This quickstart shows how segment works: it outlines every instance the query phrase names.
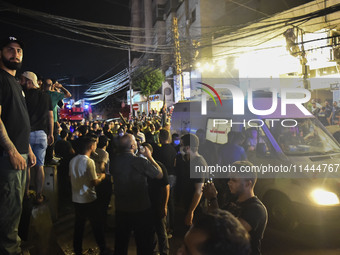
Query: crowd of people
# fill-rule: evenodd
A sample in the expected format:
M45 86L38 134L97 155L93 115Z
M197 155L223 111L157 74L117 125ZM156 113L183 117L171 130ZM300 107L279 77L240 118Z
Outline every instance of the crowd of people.
M247 163L247 153L251 151L259 140L253 131L246 139L241 133L231 132L227 143L214 155L211 142L204 139L204 131L198 129L197 134L186 134L182 136L170 132L171 119L168 115L165 107L158 113L138 115L129 121L122 118L118 121L105 122L95 121L85 121L81 123L58 120L57 102L72 95L59 83L53 83L50 78L40 82L32 71L23 72L19 82L16 78L16 71L20 69L23 56L24 44L15 37L6 37L0 44L0 208L8 208L0 211L0 254L21 254L20 241L18 234L18 227L24 196L28 194L31 182L29 173L35 168L35 176L36 204L43 203L44 165L53 163L54 155L61 159L58 163L58 179L60 204L72 201L74 206L75 220L73 246L75 254L82 254L82 244L85 222L89 220L101 254L127 254L130 235L134 233L138 254L154 254L154 250L161 254L169 254L169 240L175 231L176 205L186 210L182 223L189 228L178 254L260 254L262 237L267 223L267 213L264 206L254 193L256 175L246 179L235 175L224 181L221 190L227 188L233 197L227 201L217 196L218 184L214 185L206 176L202 175L197 178L190 178L190 168L194 165L204 165L215 160L212 156L219 155L217 160L223 160L222 164L234 164L238 167ZM113 193L115 197L115 211L116 219L114 252L107 246L104 232L108 207Z
M181 137L177 134L170 135L170 117L161 126L162 114L154 114L150 116L138 116L128 122L123 119L115 122L98 122L72 123L66 120L60 123L60 137L55 146L56 155L62 158L58 168L60 191L60 197L66 199L71 197L76 209L76 218L74 242L74 248L77 254L81 254L81 242L85 218L90 220L98 245L105 252L106 243L100 242L105 226L106 213L110 200L112 189L115 197L115 212L116 216L115 237L115 254L127 254L129 241L132 231L135 236L138 254L152 254L156 250L161 254L169 254L170 249L168 240L174 234L176 213L175 205L184 209L185 215L181 222L188 227L202 223L198 220L202 217L221 217L221 211L216 215L218 207L213 203L217 198L217 192L214 183L207 184L208 177L203 175L199 178L190 178L190 168L194 165L207 165L206 161L199 151L201 147L199 136L192 134L186 134ZM245 240L239 240L242 245L243 253L236 249L234 254L247 254L251 249L253 254L260 254L261 241L267 222L267 213L265 207L255 195L253 191L256 181L256 175L249 179L243 179L239 176L232 176L231 180L224 180L224 185L230 190L229 195L235 199L228 198L221 204L221 208L234 214L250 236L244 234ZM239 144L251 140L252 136L247 139L239 132L230 132L229 137L229 143L221 147L219 158L223 158L223 164L243 164L247 158L246 153L250 148L245 149ZM86 196L90 193L94 195L89 199L79 199L80 195ZM88 180L80 180L82 176L87 176ZM185 254L182 247L178 254ZM69 172L71 176L71 182L67 177ZM243 153L239 153L239 148L243 148ZM101 233L96 227L101 225ZM232 144L229 153L227 147ZM190 228L188 236L193 232ZM87 168L89 174L84 173ZM229 155L232 150L235 154ZM205 206L208 200L209 207ZM207 141L201 145L206 146ZM248 248L244 246L248 242ZM225 218L231 219L229 215ZM96 217L100 213L100 218Z
M340 122L340 118L339 120L340 114L340 107L339 107L337 102L335 100L332 105L329 101L330 100L325 100L323 104L318 103L316 99L312 99L314 100L311 100L311 104L307 106L308 110L316 117L317 117L324 126L339 124Z

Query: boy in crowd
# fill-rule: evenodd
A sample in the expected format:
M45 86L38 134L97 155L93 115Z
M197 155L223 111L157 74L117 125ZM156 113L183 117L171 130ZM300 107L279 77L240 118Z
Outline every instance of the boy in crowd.
M96 173L95 162L90 157L91 153L95 152L97 145L97 139L87 136L83 136L79 141L80 154L73 158L70 162L70 172L72 191L72 201L74 202L75 210L75 219L74 238L73 242L75 254L78 255L82 254L82 246L83 234L86 220L89 219L97 243L100 249L102 255L110 254L106 247L106 243L100 217L98 217L98 213L97 196L94 188L105 178L105 174L98 174L98 178Z

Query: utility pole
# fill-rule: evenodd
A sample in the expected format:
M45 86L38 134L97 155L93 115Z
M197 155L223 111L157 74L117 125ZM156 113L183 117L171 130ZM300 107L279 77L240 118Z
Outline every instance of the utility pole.
M304 46L303 35L304 35L304 31L298 27L293 27L295 28L290 28L286 30L283 34L286 39L287 46L286 47L288 51L293 57L297 57L299 58L302 69L303 80L303 84L305 89L309 89L308 74L309 73L308 68L306 54ZM299 33L301 33L301 50L298 45L298 41ZM294 29L296 29L296 34L295 36Z
M129 82L129 86L130 102L130 117L133 118L131 117L135 114L133 114L132 97L132 88L131 71L131 50L129 46L128 49L128 68Z
M300 29L301 35L301 54L300 63L302 67L302 71L303 79L304 88L309 90L310 89L308 81L308 67L307 63L306 54L304 46L303 36L304 32L303 30L298 28L298 32Z
M176 74L179 78L180 92L180 100L184 100L184 95L182 77L182 67L180 49L179 37L178 26L178 21L177 17L173 16L172 23L173 27L173 31L175 48L175 54L176 70Z

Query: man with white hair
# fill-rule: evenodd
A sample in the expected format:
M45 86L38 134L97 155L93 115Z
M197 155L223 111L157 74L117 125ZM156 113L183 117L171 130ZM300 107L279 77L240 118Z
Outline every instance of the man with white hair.
M128 255L128 243L133 230L137 248L137 254L153 254L153 247L154 235L151 203L148 188L147 178L155 179L153 178L161 179L163 176L163 171L153 158L150 151L146 146L142 155L148 159L137 157L138 147L135 137L131 134L126 134L119 139L119 145L122 153L116 156L113 162L113 173L116 213L115 255Z
M20 83L23 87L26 97L26 102L31 126L30 139L30 145L37 159L35 181L36 190L37 194L36 198L36 202L41 203L44 199L42 194L45 177L44 170L44 162L47 146L53 144L53 124L53 110L51 100L48 94L40 90L39 87L36 74L27 70L21 76ZM28 168L27 174L26 193L28 193L30 182L30 168Z

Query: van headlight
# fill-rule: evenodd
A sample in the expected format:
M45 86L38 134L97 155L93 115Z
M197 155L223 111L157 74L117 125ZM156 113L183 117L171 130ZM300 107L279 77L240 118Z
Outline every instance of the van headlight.
M321 189L316 189L311 192L311 196L314 202L319 205L338 205L339 203L339 199L337 195L335 193L331 192Z

